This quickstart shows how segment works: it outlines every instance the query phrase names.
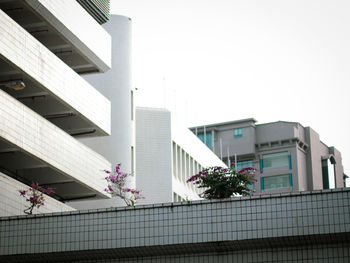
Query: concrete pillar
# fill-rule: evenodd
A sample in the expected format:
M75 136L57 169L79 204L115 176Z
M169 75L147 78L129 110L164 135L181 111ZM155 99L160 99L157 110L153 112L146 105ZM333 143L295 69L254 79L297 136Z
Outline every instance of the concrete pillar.
M83 77L108 99L111 101L111 135L109 136L90 138L82 138L80 141L99 153L112 163L113 169L117 163L121 163L121 170L130 174L135 170L132 166L133 160L131 147L134 147L134 114L132 99L131 66L131 19L120 15L111 15L109 21L103 26L109 33L112 37L112 69L103 74L94 74L86 75ZM114 198L110 200L84 201L70 203L70 205L78 209L95 208L109 207L124 204L123 202ZM135 184L135 177L134 175L129 183L132 188ZM109 169L109 167L101 167L101 170L105 169Z

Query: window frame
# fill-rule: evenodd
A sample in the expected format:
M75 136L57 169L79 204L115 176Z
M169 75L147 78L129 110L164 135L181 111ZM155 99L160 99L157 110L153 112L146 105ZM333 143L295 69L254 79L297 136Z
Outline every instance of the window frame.
M260 182L262 191L266 191L284 189L292 188L293 186L293 176L290 172L290 174L282 174L269 176L265 176L261 177ZM279 177L282 176L289 176L289 186L285 187L270 188L266 189L265 184L266 182L264 181L268 178Z
M284 152L278 152L262 154L260 158L260 170L262 171L267 168L268 169L275 168L288 167L289 170L292 170L292 162L291 153L287 151L282 151ZM285 165L277 166L268 166L264 165L264 157L274 155L280 155L283 154L287 157Z
M234 138L239 138L243 137L243 129L241 128L234 128L233 131ZM237 134L236 132L237 130Z
M212 149L214 144L213 135L211 131L210 132L206 132L204 135L204 132L198 133L197 136L208 148ZM204 139L205 136L205 141Z

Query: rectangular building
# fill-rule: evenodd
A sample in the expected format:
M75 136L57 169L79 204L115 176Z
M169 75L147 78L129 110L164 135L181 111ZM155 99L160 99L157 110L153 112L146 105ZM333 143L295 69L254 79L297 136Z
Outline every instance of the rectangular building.
M147 108L136 107L136 187L142 190L146 198L142 203L159 203L188 200L195 200L199 199L198 194L204 190L196 188L193 184L185 182L189 177L197 173L205 167L218 165L225 167L224 163L194 135L186 128L172 121L171 116L171 112L165 109Z
M256 124L256 120L252 118L228 122L195 127L191 128L192 132L196 134L210 149L226 163L229 164L237 159L237 170L248 166L257 168L261 173L254 187L257 193L272 192L293 192L334 188L340 188L345 186L344 175L341 154L335 147L329 147L321 141L318 133L309 127L304 127L300 124L296 122L277 121L272 123Z

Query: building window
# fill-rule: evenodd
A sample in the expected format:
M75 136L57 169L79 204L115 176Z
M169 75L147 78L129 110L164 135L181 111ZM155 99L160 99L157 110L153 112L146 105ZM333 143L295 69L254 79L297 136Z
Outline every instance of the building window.
M283 167L286 166L290 168L288 169L292 169L291 164L291 156L287 153L289 152L281 152L283 153L279 153L269 154L263 155L261 162L261 170L264 168Z
M234 129L234 138L238 138L242 137L242 128L238 128Z
M335 181L334 164L329 160L331 159L326 159L322 160L322 173L323 189L331 189L335 188Z
M205 138L204 135L204 133L198 133L197 136L201 141L207 145L207 147L212 148L213 148L213 137L211 132L205 134Z
M253 167L253 160L249 160L245 161L241 161L237 162L237 170L239 170L246 167Z
M237 162L236 166L236 170L238 171L242 169L242 168L249 167L253 167L253 160L247 160L245 161L241 161ZM247 185L249 189L253 191L254 189L254 183L253 183L249 185Z
M292 174L288 174L284 175L272 176L262 177L261 180L261 190L269 190L274 189L287 188L292 187L293 182L292 181Z

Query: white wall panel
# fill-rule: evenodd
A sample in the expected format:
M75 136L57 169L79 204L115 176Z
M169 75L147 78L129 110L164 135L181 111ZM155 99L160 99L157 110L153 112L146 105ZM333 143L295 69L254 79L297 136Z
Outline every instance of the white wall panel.
M96 125L106 134L110 134L110 101L100 93L45 47L0 9L0 56L9 61L31 78L39 85L44 88L59 100L62 101L79 113L85 118Z
M24 214L23 210L27 208L29 203L19 194L19 190L27 190L29 187L1 173L0 174L0 217L5 216L23 215ZM34 207L33 214L58 212L74 211L75 209L67 205L56 200L49 196L45 195L44 205L38 209Z
M104 175L102 169L110 169L110 163L104 158L69 135L4 92L0 90L0 138L16 146L25 152L41 160L50 166L58 170L84 185L92 189L101 196L109 197L103 190L105 187Z
M182 127L182 125L172 122L172 140L176 142L186 152L203 167L214 166L219 166L226 167L226 165L196 136L187 128Z
M58 31L67 40L83 54L91 63L96 65L103 73L111 68L111 37L87 12L80 4L75 1L69 0L26 0L26 3L31 7L44 19Z

